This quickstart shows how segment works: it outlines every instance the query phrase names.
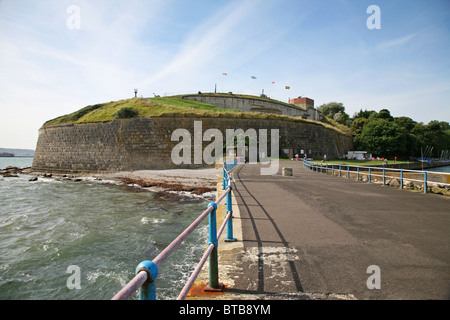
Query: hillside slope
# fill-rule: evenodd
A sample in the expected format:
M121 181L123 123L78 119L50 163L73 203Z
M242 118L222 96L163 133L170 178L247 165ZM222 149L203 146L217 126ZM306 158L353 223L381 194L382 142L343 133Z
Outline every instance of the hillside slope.
M126 118L151 117L175 117L179 116L183 117L228 118L255 119L269 119L284 120L298 122L307 122L331 128L347 135L350 134L329 123L318 122L310 120L290 117L282 115L243 112L237 109L224 109L206 103L184 99L180 96L173 96L171 97L139 98L128 99L103 103L87 106L75 112L47 121L44 126L49 126L76 123L85 123L108 122L115 119Z

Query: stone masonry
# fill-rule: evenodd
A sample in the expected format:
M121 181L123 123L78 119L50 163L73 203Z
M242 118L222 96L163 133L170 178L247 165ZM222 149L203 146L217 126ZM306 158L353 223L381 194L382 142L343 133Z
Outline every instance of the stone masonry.
M71 124L42 127L39 131L39 137L32 169L35 172L64 173L91 173L142 170L173 169L208 167L205 163L199 164L194 164L194 147L192 147L192 159L191 164L175 165L171 160L171 151L181 141L171 141L172 133L177 129L187 129L191 134L193 143L194 139L194 121L201 121L203 134L208 128L215 128L221 130L225 144L226 129L241 129L245 130L252 128L256 130L267 129L269 141L268 145L270 150L270 129L279 129L280 139L280 148L295 148L300 147L306 150L313 150L315 154L326 154L330 157L336 157L352 149L352 138L317 123L276 120L216 118L161 117L113 120L105 123ZM203 141L202 148L208 146L212 141Z

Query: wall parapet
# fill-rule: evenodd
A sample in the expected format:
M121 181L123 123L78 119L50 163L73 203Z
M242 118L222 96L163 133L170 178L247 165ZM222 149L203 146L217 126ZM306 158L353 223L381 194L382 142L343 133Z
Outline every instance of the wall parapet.
M245 112L269 113L280 114L292 117L296 117L313 120L317 120L317 113L315 109L306 108L306 109L300 107L292 104L284 103L275 100L265 99L256 97L227 94L193 94L191 95L183 95L182 98L188 100L192 100L214 105L214 106L226 109L238 109Z

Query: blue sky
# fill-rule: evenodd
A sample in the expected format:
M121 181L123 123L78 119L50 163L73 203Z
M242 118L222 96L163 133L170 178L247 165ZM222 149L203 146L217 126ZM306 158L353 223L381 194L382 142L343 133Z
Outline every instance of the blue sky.
M314 99L316 106L333 101L344 103L347 113L352 115L361 109L378 110L388 108L393 116L407 116L417 121L426 123L432 120L450 121L450 1L446 0L369 0L135 0L119 1L105 0L0 0L0 147L35 149L39 129L45 121L77 110L87 105L134 97L133 88L139 88L139 96L167 95L198 92L212 92L216 83L218 91L259 95L263 90L271 98L283 101L302 95ZM368 29L366 23L371 14L366 11L370 5L377 5L381 11L380 29ZM73 16L70 6L79 8L79 28L69 28L67 24Z

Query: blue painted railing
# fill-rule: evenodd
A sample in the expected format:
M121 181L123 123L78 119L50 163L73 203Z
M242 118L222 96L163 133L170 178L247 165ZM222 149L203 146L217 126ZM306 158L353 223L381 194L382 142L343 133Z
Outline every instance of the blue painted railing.
M331 171L331 175L335 175L336 170L339 177L344 173L348 179L351 173L356 173L356 180L359 181L361 176L367 175L367 182L371 183L373 178L377 177L382 178L383 185L385 185L388 178L397 179L399 180L400 188L403 189L404 185L404 181L411 181L418 182L423 185L424 193L427 193L428 187L434 185L450 186L450 184L445 182L430 180L430 175L437 176L442 175L449 176L450 173L422 171L416 170L400 169L370 166L362 166L338 164L332 164L322 163L305 160L303 162L304 167L313 171L324 173ZM421 175L423 179L406 178L404 173L408 172ZM393 173L396 172L396 175L389 175L389 173Z
M209 215L209 242L204 254L177 298L177 300L184 300L209 256L209 282L208 287L204 290L219 291L222 289L218 275L218 241L226 225L227 228L227 236L225 241L237 241L233 236L232 209L231 183L232 181L230 170L240 162L238 158L225 162L223 166L223 194L214 202L209 203L206 210L152 261L142 261L136 268L136 274L134 278L114 296L112 300L127 300L139 289L139 300L156 300L156 281L159 271L159 267L184 240L188 236L189 236L202 221ZM216 213L217 207L224 198L226 198L227 215L217 233L217 226Z

